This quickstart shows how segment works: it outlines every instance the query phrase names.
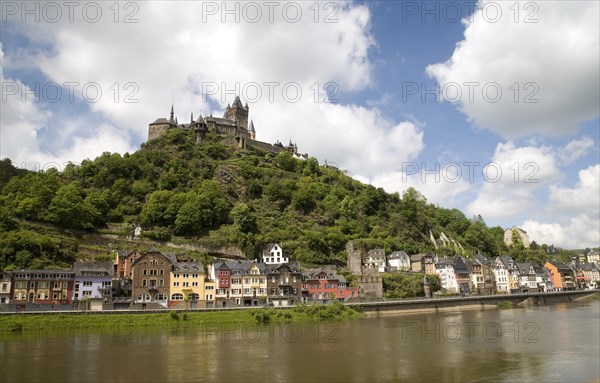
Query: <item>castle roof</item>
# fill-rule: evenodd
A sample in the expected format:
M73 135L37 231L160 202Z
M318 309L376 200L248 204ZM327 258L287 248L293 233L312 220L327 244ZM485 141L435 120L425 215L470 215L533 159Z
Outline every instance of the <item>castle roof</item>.
M236 107L243 108L243 106L239 97L240 96L236 96L234 101L233 103L233 107Z
M254 125L252 120L251 119L250 124L249 131L254 132L255 132L255 130Z
M158 124L169 124L169 121L165 118L158 118L157 120L152 123L151 124L151 125Z
M238 126L237 125L235 121L223 118L214 117L210 116L205 119L206 123L210 121L215 123L221 125Z

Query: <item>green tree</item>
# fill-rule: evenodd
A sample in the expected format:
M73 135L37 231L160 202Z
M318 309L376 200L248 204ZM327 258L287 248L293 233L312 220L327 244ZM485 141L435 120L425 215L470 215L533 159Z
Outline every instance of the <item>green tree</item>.
M91 202L85 204L85 194L80 184L76 181L72 181L66 185L62 186L57 192L48 209L50 220L63 227L76 228L83 228L88 229L93 228L94 221L97 219L98 212L94 210Z

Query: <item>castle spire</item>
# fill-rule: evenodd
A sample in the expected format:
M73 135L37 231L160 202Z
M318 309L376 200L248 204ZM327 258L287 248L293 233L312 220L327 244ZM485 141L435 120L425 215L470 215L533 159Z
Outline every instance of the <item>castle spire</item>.
M193 112L191 114L190 120L190 124L193 124L194 123Z
M256 133L253 122L251 119L250 124L249 130L250 138L251 140L255 140L256 134Z
M169 122L173 124L175 123L174 116L174 110L173 103L171 109L170 113L170 117Z

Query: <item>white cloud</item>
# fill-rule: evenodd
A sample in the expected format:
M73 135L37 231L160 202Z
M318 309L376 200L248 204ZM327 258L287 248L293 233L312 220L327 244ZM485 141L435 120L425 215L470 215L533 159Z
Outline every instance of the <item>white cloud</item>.
M45 169L51 167L61 168L68 162L79 162L87 158L94 158L111 147L117 152L134 151L133 147L128 144L129 138L121 131L112 126L104 124L93 125L88 121L79 119L59 122L60 128L54 132L49 140L43 140L39 137L46 134L46 129L56 115L49 111L42 109L32 95L33 90L19 80L4 77L3 70L5 60L0 43L0 80L2 84L3 94L0 117L0 158L8 157L18 166L34 170ZM55 139L62 141L62 145L56 145ZM81 129L82 125L93 130Z
M555 156L555 149L543 146L538 147L530 146L517 147L514 143L510 142L498 144L491 162L482 173L485 182L479 191L476 199L468 205L467 210L471 215L481 214L485 218L503 218L515 216L532 208L534 204L534 195L536 191L557 181L560 175Z
M400 194L411 186L424 195L429 203L437 204L444 207L455 206L461 202L466 192L470 190L472 186L462 174L459 178L459 175L441 167L437 173L430 173L420 172L415 175L413 171L407 172L391 172L380 174L375 177L370 181L373 185L384 188L388 193L399 192Z
M573 213L578 213L594 215L598 218L600 213L600 164L596 164L585 169L579 171L579 180L575 188L562 188L554 185L550 186L549 206L549 210L554 211L567 211Z
M50 49L30 48L29 56L20 51L18 67L36 68L57 83L77 82L75 95L80 98L84 84L99 84L103 94L96 103L88 103L90 115L101 116L106 125L114 126L104 134L117 135L103 150L118 151L123 149L121 138L130 137L145 141L148 123L167 114L173 101L179 122L188 122L190 113L206 115L212 111L208 103L203 102L202 91L215 84L218 90L208 96L221 110L239 92L244 101L250 101L250 111L257 130L257 138L268 142L294 140L300 147L321 160L328 159L351 171L370 176L379 172L397 170L401 162L415 158L423 148L423 134L413 122L391 122L376 108L327 103L328 97L323 87L328 84L329 96L366 89L373 82L368 52L375 42L370 33L370 12L367 6L349 2L336 2L335 23L323 23L332 10L323 6L316 23L313 3L293 3L287 15L288 20L296 4L302 5L302 16L298 22L288 22L282 12L285 4L279 4L270 23L268 9L263 7L260 22L248 22L249 14L236 23L230 14L225 24L221 22L221 7L243 6L243 3L209 3L218 7L216 16L205 12L208 8L197 2L150 2L137 4L136 23L113 23L114 12L102 3L104 17L97 23L87 23L80 19L71 24L65 17L58 23L13 24L15 28L32 40L41 42ZM59 150L70 142L74 145L83 143L59 133L59 121L47 128L54 134L53 146ZM84 126L77 133L89 138L98 133L94 127ZM295 89L301 89L302 97L293 101ZM131 95L137 103L123 102L126 95Z
M446 62L428 66L427 73L438 81L442 90L447 90L446 99L457 101L457 106L477 127L490 130L506 138L522 137L533 134L554 135L576 132L579 123L593 119L599 114L600 54L600 30L599 23L600 3L595 1L499 2L486 0L478 2L478 9L469 21L465 21L466 28L463 41L458 43L452 57ZM461 93L461 98L449 93L457 83ZM477 83L471 99L467 83ZM496 98L496 83L503 93L497 102L492 101ZM496 8L501 8L501 17L496 21ZM486 85L489 92L485 97L482 91ZM519 16L514 13L516 9L520 10Z
M553 223L543 223L533 220L527 220L520 226L528 232L530 240L534 240L539 244L546 243L568 249L592 248L600 246L600 222L597 215L595 217L584 214L580 214L571 218L569 222L565 224Z
M586 155L595 145L595 141L587 137L582 137L581 139L577 139L570 142L562 149L560 150L559 155L560 160L565 164L569 164Z

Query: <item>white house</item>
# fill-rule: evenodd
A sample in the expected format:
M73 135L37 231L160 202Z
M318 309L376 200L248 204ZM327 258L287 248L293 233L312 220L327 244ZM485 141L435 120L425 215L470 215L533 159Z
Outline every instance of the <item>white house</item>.
M549 270L541 266L534 265L534 269L536 274L536 281L538 288L541 288L543 292L548 292L553 291L553 284L551 275Z
M538 288L536 277L536 272L532 263L526 262L528 263L517 263L518 268L520 273L520 287L522 291L525 290L529 291L529 290Z
M405 271L410 270L411 266L410 257L403 251L395 251L390 254L387 258L387 264L390 271Z
M263 249L263 253L262 255L264 264L276 264L289 263L289 257L285 256L283 252L282 248L279 244L275 243L271 243L266 245Z
M600 252L592 250L587 255L587 262L590 263L596 263L600 262Z
M458 285L455 274L454 269L454 260L447 258L441 258L435 265L435 273L439 276L440 280L440 288L443 290L454 293L458 292Z
M368 256L363 260L364 264L367 268L374 269L382 273L386 271L386 255L384 249L373 249L368 251Z
M502 263L492 263L492 272L493 272L496 284L496 291L501 294L507 294L510 292L509 287L509 275L508 271Z

